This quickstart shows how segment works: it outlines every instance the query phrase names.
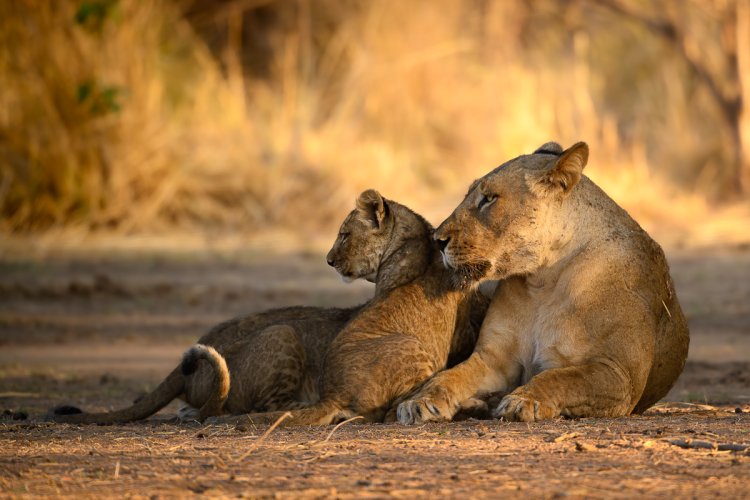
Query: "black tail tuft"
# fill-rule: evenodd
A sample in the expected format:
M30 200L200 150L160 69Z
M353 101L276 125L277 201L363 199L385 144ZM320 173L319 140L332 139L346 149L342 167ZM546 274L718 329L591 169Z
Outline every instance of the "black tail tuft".
M53 407L52 411L54 415L66 415L81 414L84 412L77 407L69 405L59 405L61 406Z
M181 370L184 376L194 374L198 367L199 355L199 350L195 348L191 348L185 352L181 365Z

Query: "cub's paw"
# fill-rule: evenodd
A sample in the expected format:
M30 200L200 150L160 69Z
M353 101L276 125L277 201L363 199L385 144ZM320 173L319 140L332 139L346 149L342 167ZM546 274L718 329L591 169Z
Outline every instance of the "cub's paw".
M180 406L177 412L178 419L182 422L191 422L200 421L200 411L199 409L186 404Z
M383 418L383 423L394 423L398 421L397 416L397 405L396 407L392 407L388 410Z
M419 424L431 421L443 421L450 420L452 416L451 412L446 408L441 408L442 405L431 399L421 398L423 399L408 400L401 403L397 409L397 420L402 424Z
M560 414L553 407L546 403L538 401L526 395L511 394L504 397L496 409L492 412L492 416L496 418L502 418L508 421L514 421L531 422L554 418Z
M469 418L480 419L491 419L491 412L487 402L481 399L472 397L462 401L459 404L458 412L456 414L453 419L457 421L464 420Z

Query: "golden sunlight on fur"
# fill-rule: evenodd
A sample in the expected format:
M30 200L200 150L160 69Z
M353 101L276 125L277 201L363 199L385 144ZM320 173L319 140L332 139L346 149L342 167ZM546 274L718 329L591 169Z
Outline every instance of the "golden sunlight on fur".
M492 414L510 420L535 421L563 415L573 417L609 417L640 413L666 395L682 371L688 354L689 334L664 255L658 244L621 208L582 173L590 155L586 143L578 143L564 151L556 145L545 144L535 152L506 162L474 183L462 203L435 231L457 283L471 283L486 279L502 279L486 316L475 351L467 361L432 378L415 396L399 405L398 418L403 424L450 419L456 413L460 400L497 391L510 391Z

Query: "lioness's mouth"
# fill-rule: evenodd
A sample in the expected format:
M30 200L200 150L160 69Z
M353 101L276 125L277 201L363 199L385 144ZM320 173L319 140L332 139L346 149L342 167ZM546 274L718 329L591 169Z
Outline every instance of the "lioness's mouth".
M478 262L461 264L452 266L453 274L453 279L454 285L464 288L469 287L481 281L487 274L491 267L490 261L480 261Z

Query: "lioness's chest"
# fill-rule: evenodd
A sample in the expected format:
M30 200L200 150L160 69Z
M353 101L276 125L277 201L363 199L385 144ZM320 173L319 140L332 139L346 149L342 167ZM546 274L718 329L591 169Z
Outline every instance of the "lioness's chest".
M531 287L522 279L503 287L493 299L487 317L491 324L482 326L498 336L497 341L514 352L507 353L509 358L522 365L524 382L543 370L579 364L587 356L589 339L582 321L576 314L575 305L570 297L553 287Z

